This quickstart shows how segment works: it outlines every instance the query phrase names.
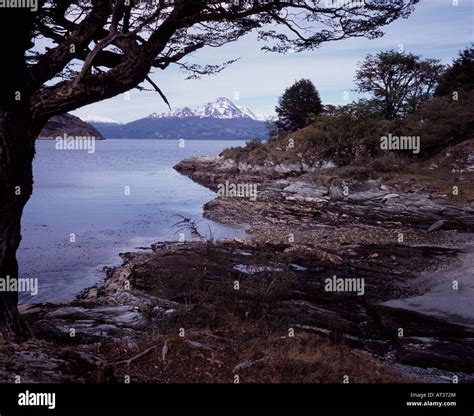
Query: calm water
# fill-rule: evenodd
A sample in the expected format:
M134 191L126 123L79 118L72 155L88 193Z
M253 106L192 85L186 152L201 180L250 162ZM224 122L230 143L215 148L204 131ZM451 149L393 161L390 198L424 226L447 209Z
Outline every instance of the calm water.
M178 240L174 225L179 219L177 215L198 219L202 217L202 205L215 197L214 193L173 170L171 166L188 157L198 155L216 155L225 147L243 145L241 141L187 141L184 148L179 148L178 141L162 140L111 139L96 143L96 152L90 155L84 150L55 150L55 141L38 141L34 170L35 183L33 196L26 207L22 222L23 238L18 255L21 278L38 278L39 286L38 295L32 297L22 294L21 302L38 302L71 299L85 288L94 285L103 278L102 266L121 264L118 253L149 245L154 242ZM215 238L245 235L243 230L207 221ZM75 235L75 242L70 242L71 233ZM207 224L201 229L208 233ZM126 195L126 187L131 191Z

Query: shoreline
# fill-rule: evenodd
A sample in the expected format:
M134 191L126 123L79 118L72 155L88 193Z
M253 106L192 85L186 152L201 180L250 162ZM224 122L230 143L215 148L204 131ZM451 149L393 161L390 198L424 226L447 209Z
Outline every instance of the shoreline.
M153 140L143 141L137 146L130 140L110 140L102 146L97 145L96 154L89 156L81 152L62 152L55 149L54 143L46 141L39 143L35 160L35 190L22 218L22 230L23 238L18 253L21 277L38 278L40 290L36 297L29 299L29 293L20 293L23 302L38 303L59 300L72 300L81 291L103 280L102 266L120 266L121 260L118 253L134 251L158 241L177 240L176 229L171 226L180 219L174 214L182 214L196 219L202 214L202 205L214 197L213 193L174 171L171 167L189 155L205 153L217 154L226 146L241 143L212 142L189 143L185 149L179 149L176 143ZM216 236L237 236L244 233L239 230L230 230L225 226L213 225ZM123 196L122 185L129 185L132 191L130 196ZM72 230L77 235L75 244L68 240ZM62 175L51 175L51 168L61 171ZM126 158L131 160L125 169Z
M74 373L75 382L117 382L125 374L132 374L132 382L177 382L203 378L209 382L231 382L236 371L251 382L269 381L262 374L272 374L272 380L288 381L278 362L296 346L315 365L307 380L317 382L328 356L339 357L325 370L328 376L320 381L337 382L339 375L350 369L358 382L448 382L455 375L463 382L474 382L473 370L463 358L473 350L474 330L411 310L390 307L382 302L421 295L425 289L413 284L422 271L436 270L447 261L455 261L460 252L457 242L457 229L465 217L470 228L469 206L450 203L440 212L438 201L419 194L393 196L393 191L376 182L352 184L354 190L350 203L335 192L334 178L328 186L310 180L303 175L280 173L274 177L239 172L225 164L215 165L216 158L193 158L180 163L175 169L210 188L224 178L250 182L258 179L261 192L257 201L233 198L217 198L204 205L205 217L225 223L238 222L253 234L249 237L202 242L152 244L151 250L121 254L123 265L107 269L104 284L87 290L72 302L25 306L22 311L36 335L35 348L46 354L44 342L48 342L48 354L58 357L53 361L59 382L70 380L70 360L86 360L88 364ZM324 291L324 280L335 275L346 278L364 278L366 294ZM382 216L393 210L392 199L412 204L409 211L422 206L420 215L411 216L395 211L398 223L391 220L386 224L363 215L368 210ZM456 219L443 224L446 230L425 232L439 215L454 213ZM241 338L241 333L248 333L267 346L263 351L248 344L248 336ZM347 361L355 353L364 366L355 368ZM203 366L208 369L209 375L195 374L191 368ZM170 358L163 360L161 348L168 344ZM36 363L42 372L52 364ZM300 365L301 355L295 355L293 365ZM44 381L37 371L31 380ZM405 243L397 242L401 230ZM318 358L323 350L326 358L322 362ZM378 368L373 375L365 368ZM64 359L64 348L72 355ZM205 367L216 360L222 364ZM403 337L397 334L402 327Z
M460 250L457 258L445 265L432 269L428 268L420 272L419 280L411 285L426 285L420 295L403 298L398 298L382 302L383 305L429 315L455 324L464 325L474 330L474 310L469 311L470 301L470 294L474 294L474 263L472 259L474 254L474 231L472 222L469 222L470 232L457 232L458 225L453 223L454 233L447 237L453 241L436 241L436 239L428 239L429 244L434 243L440 247L456 247ZM331 198L331 189L325 194L321 183L314 187L312 196L309 183L301 182L297 180L286 184L286 189L293 187L290 195L283 198L297 203L302 201L319 205L324 207L327 202L327 194ZM228 208L225 201L216 199L205 204L205 217L217 220L222 218ZM384 189L385 193L377 195L372 189L373 197L388 201L400 199L401 195L394 194L392 190ZM199 170L194 166L188 171L187 160L177 165L177 170L193 177ZM257 221L253 220L245 225L255 232L262 232L262 225ZM448 274L459 285L459 289L450 292L445 288L449 285ZM213 178L213 182L202 181L204 186L215 189L216 178ZM431 221L444 222L441 228L449 228L448 221L434 217ZM425 241L413 242L407 243L413 247L427 245ZM363 195L362 198L356 197L355 201L363 203L368 200L367 195ZM474 213L472 206L465 204L464 208L469 212ZM436 200L436 196L430 195L429 202ZM439 207L431 207L435 213L440 211ZM281 182L281 179L270 178L275 182ZM276 197L277 202L283 202L282 198ZM278 240L278 234L270 236ZM378 190L383 189L385 185L381 184ZM247 206L245 201L243 207L244 212ZM433 282L433 273L437 280ZM274 223L269 226L277 228ZM210 163L209 158L204 163ZM202 180L198 173L198 180ZM367 192L362 190L361 195ZM430 228L425 225L425 230ZM447 217L453 217L452 213ZM392 239L391 243L397 243ZM445 202L440 198L441 203ZM422 237L426 238L426 234Z

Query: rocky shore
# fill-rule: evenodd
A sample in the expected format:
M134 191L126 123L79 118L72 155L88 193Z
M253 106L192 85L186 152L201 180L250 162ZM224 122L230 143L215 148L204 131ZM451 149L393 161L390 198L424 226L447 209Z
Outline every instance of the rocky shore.
M281 244L300 258L332 263L331 268L307 267L307 263L302 264L306 270L298 269L303 282L314 290L315 282L332 275L348 278L365 278L366 290L363 301L353 296L334 307L334 297L325 292L312 302L326 311L332 323L341 321L330 313L349 314L357 330L344 329L346 340L361 333L370 334L367 338L376 343L381 333L389 339L398 327L404 334L395 340L396 347L384 355L384 359L396 357L394 362L427 368L431 367L453 371L466 371L465 380L472 380L473 368L462 359L473 352L474 311L471 304L474 294L474 205L464 191L473 188L473 171L451 172L445 180L434 181L432 173L375 175L375 179L358 180L339 175L337 171L315 170L300 164L281 164L267 163L255 165L220 157L187 159L176 166L177 170L203 185L218 192L221 183L254 184L258 189L258 197L254 200L248 197L234 198L219 197L205 205L205 216L210 219L231 224L245 224L253 239L260 244ZM348 311L351 304L359 311L367 306L376 318ZM370 347L352 342L355 347L378 354ZM460 365L453 365L456 355ZM454 179L456 186L449 186ZM308 288L301 291L308 295ZM316 322L316 326L328 327Z
M221 183L256 184L257 199L222 195L204 206L207 219L245 226L250 237L243 239L154 244L149 250L122 254L123 266L107 269L104 285L87 290L71 303L28 305L22 311L36 337L24 344L0 343L0 381L13 383L18 375L25 382L331 382L474 382L474 363L465 358L474 356L474 310L445 311L443 304L433 304L429 314L413 305L393 304L395 300L422 298L443 275L447 297L455 289L464 302L472 284L471 267L474 220L473 204L407 177L357 180L291 165L254 167L221 158L194 158L181 162L175 169L215 191ZM460 288L451 288L457 278ZM464 272L456 278L456 270Z

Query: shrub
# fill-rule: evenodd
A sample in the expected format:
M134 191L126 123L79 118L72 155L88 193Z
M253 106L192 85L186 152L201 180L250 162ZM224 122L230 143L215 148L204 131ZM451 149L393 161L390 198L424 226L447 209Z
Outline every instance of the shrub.
M467 92L463 91L459 93L458 100L453 100L451 96L436 97L431 102L427 103L417 112L406 118L402 123L400 127L404 134L421 137L421 156L428 156L450 145L456 144L468 139L472 139L474 135L474 90Z

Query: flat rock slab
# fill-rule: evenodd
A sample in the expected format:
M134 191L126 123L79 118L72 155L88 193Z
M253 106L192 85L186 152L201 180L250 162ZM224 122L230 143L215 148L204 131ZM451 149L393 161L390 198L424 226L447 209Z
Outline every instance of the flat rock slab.
M295 194L305 197L314 197L319 198L328 195L329 191L327 187L318 184L307 182L300 181L296 181L287 186L282 190L285 192Z
M83 307L66 306L47 313L44 318L49 320L62 319L66 319L69 321L96 321L105 322L110 325L140 329L145 327L147 323L146 319L142 315L137 309L136 307L125 305L120 305L118 306L113 306L93 308L88 309Z
M440 318L453 323L461 323L465 326L470 327L474 332L474 246L469 246L457 259L444 269L439 271L434 278L433 273L427 272L422 274L417 284L425 284L430 286L429 290L421 295L417 296L388 301L383 303L384 305L395 308L413 311Z

